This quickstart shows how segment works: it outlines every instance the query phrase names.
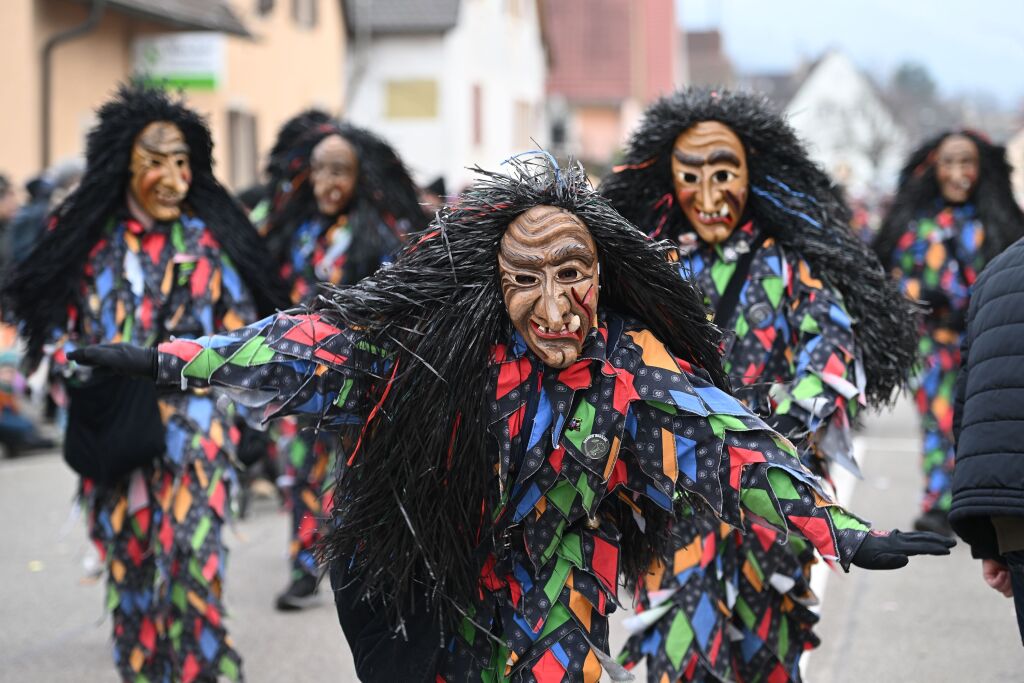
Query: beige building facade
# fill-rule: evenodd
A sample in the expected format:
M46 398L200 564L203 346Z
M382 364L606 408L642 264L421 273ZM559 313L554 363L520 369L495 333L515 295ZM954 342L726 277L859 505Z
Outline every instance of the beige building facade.
M258 171L282 123L296 112L314 105L338 113L344 104L344 59L346 38L341 0L147 0L121 1L107 0L89 30L56 46L51 53L49 136L44 136L43 50L53 36L86 23L93 10L88 2L77 0L6 0L0 4L0 25L5 27L5 40L0 42L0 99L4 104L0 128L0 170L19 183L36 174L48 163L84 153L86 133L95 121L95 109L110 97L117 84L148 68L143 57L163 42L192 38L211 48L212 63L218 75L216 82L185 87L184 93L190 105L207 117L213 136L217 174L224 184L239 190L258 180Z

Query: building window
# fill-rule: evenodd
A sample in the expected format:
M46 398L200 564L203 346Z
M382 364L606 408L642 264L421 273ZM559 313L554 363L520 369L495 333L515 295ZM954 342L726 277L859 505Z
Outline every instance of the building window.
M256 0L256 12L257 16L264 17L272 13L274 8L275 0Z
M483 99L482 86L478 84L472 85L471 98L472 140L472 144L477 145L482 145L484 136L483 125Z
M436 80L426 79L389 80L384 84L385 90L384 115L391 119L436 118L438 114L438 88Z
M230 110L228 114L229 177L231 187L238 192L257 183L258 177L258 158L257 149L256 118L251 114L237 110Z
M311 29L315 28L317 23L317 0L292 0L292 12L294 21L302 28Z

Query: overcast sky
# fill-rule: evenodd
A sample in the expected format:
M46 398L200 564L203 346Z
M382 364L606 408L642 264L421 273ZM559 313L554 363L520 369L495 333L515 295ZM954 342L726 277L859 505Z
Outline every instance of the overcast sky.
M739 71L783 71L795 67L803 57L814 58L829 47L839 47L870 73L884 80L901 63L912 60L927 66L944 95L983 91L995 96L1007 106L1024 103L1024 0L676 0L678 18L687 31L719 27L724 34L726 51Z

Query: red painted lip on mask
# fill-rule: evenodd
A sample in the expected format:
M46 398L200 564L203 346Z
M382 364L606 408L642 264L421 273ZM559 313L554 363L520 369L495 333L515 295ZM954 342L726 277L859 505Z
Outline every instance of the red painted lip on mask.
M560 341L574 340L582 343L583 338L582 334L582 327L574 333L567 330L563 332L554 333L541 331L537 323L531 320L530 323L531 328L536 335L542 339Z

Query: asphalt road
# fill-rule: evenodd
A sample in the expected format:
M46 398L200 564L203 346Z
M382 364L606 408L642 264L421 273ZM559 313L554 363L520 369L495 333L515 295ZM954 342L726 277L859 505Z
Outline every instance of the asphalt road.
M983 585L979 566L961 546L950 558L921 558L897 572L827 573L819 632L825 644L806 658L806 680L812 683L916 681L1024 682L1024 649L1017 638L1012 603ZM24 683L116 681L109 653L109 625L102 608L103 586L87 579L83 563L89 556L82 519L73 513L74 478L56 453L0 462L0 654L0 681ZM237 524L226 540L231 550L226 589L230 631L243 658L247 679L253 683L285 681L355 681L352 665L327 594L316 608L300 613L282 614L272 610L273 598L288 580L285 553L287 518L272 501L257 501L249 518ZM918 486L916 424L907 405L894 414L872 419L860 440L868 478L854 487L849 506L878 525L907 528L915 513ZM624 640L621 630L613 629L613 648Z

